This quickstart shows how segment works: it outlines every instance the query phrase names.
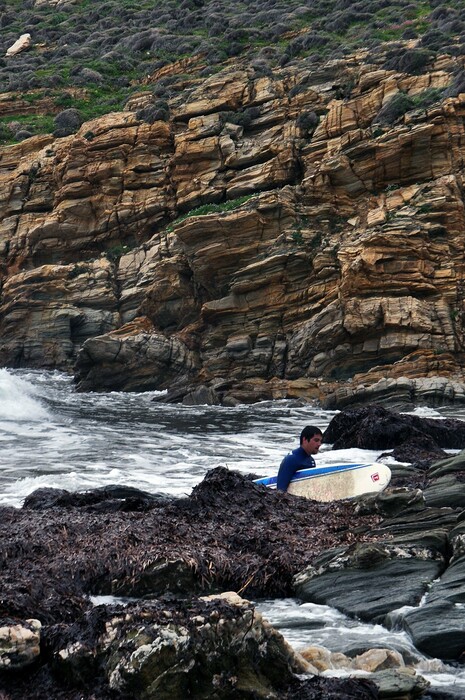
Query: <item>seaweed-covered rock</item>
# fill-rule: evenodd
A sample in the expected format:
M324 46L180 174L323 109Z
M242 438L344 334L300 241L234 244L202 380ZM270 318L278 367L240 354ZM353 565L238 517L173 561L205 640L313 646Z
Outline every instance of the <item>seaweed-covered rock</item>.
M324 550L342 543L348 545L370 537L366 531L381 519L378 514L355 514L355 503L322 504L272 491L226 468L218 468L209 472L188 498L167 500L148 497L145 493L121 487L106 488L80 494L50 490L35 492L26 500L24 509L2 508L0 520L0 551L3 563L0 573L3 614L23 618L36 617L46 624L70 621L90 606L87 594L115 594L129 596L205 593L227 589L244 590L247 595L262 596L291 595L293 576ZM356 525L366 532L352 532Z
M376 686L372 680L361 678L325 678L317 676L308 680L296 679L292 682L288 691L282 695L282 700L320 700L324 697L324 700L376 700L381 697Z
M376 405L369 405L364 407L349 409L341 412L334 416L324 434L324 442L333 444L333 449L344 449L356 447L364 449L390 449L397 448L408 441L412 448L415 444L420 452L420 459L425 448L434 452L432 459L437 459L437 448L461 449L465 448L465 422L460 420L423 418L413 414L401 414ZM414 454L412 449L409 456L412 462Z
M113 512L117 510L135 511L140 510L148 510L159 504L165 504L170 502L173 498L160 494L152 494L133 487L116 485L110 485L82 493L70 492L64 489L42 488L36 490L25 498L23 505L23 509L44 510L55 507L76 507L103 512Z

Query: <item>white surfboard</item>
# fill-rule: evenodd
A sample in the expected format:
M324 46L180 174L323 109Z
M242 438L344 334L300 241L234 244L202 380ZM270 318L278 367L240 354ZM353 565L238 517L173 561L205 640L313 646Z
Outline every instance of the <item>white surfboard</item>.
M345 464L300 470L293 475L287 491L292 494L323 502L346 499L370 493L382 492L388 485L391 478L391 471L385 464ZM268 487L276 489L277 476L255 479L255 483L262 484Z

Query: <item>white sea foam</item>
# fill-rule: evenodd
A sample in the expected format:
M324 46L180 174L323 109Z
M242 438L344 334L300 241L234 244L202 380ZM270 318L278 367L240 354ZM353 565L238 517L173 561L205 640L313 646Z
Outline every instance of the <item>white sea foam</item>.
M414 409L413 414L414 414L420 417L427 418L441 419L444 417L438 411L433 408L425 406L419 406Z
M114 483L138 487L144 490L178 496L189 494L210 469L220 466L259 476L275 475L283 456L297 446L300 429L307 424L317 424L323 431L335 413L289 401L262 402L252 406L223 407L168 405L154 401L160 392L130 393L76 393L71 377L56 372L14 371L1 370L0 383L6 396L0 414L0 439L2 447L0 459L0 491L3 486L2 502L18 503L18 495L43 485L59 488L82 490ZM325 444L318 455L317 463L322 466L341 463L369 463L375 461L381 452L352 449L334 451ZM13 411L21 403L20 416ZM19 391L24 399L23 404L17 399ZM77 474L77 481L69 478L71 473ZM16 491L11 484L18 481ZM9 411L6 400L12 404Z
M48 411L37 397L38 392L32 384L26 380L12 374L6 369L0 369L0 420L13 421L42 421L50 416Z
M310 603L302 603L295 599L286 599L258 601L257 607L266 619L277 628L293 648L300 651L310 646L321 646L335 652L339 651L343 652L351 647L365 649L380 647L397 650L404 655L408 663L413 665L416 671L430 682L432 687L451 691L451 698L465 698L465 672L445 663L439 659L425 656L415 648L409 635L404 631L397 630L391 631L380 625L364 623L347 617L342 613L327 606ZM326 676L339 677L358 675L351 669L332 669L322 674Z

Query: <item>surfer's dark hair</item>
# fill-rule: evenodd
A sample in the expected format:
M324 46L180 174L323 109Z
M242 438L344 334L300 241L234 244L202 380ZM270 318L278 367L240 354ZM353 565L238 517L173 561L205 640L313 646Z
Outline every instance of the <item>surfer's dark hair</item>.
M300 435L300 445L302 445L304 437L307 441L310 440L314 435L318 434L321 435L323 434L321 430L317 427L313 426L306 426L302 431Z

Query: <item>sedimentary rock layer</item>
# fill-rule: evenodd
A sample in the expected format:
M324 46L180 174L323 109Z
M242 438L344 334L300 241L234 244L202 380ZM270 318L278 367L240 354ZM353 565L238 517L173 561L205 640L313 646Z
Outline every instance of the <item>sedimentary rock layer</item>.
M362 54L315 69L299 63L265 77L239 62L201 81L194 74L185 91L170 101L170 120L144 123L135 111L150 104L150 93L139 93L125 110L83 124L76 134L61 138L35 137L0 151L0 364L71 369L78 360L76 376L80 389L165 388L169 378L181 398L201 387L212 402L231 403L263 397L300 396L325 399L330 407L376 398L410 405L419 399L431 403L464 402L463 343L464 226L463 177L465 102L461 94L391 119L377 117L395 95L421 96L430 89L443 90L450 82L458 59L439 58L425 75L408 75L379 68ZM141 343L140 324L150 327Z

